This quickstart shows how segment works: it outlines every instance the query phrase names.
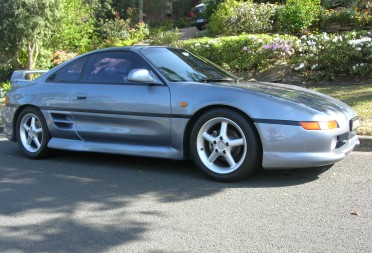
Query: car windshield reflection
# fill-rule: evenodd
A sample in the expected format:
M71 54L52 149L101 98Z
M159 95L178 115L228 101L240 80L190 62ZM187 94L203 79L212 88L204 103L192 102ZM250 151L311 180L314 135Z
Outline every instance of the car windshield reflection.
M155 65L168 80L174 82L224 82L236 82L238 78L222 69L216 65L204 59L197 57L189 52L182 49L170 48L146 48L141 50L141 53L154 65Z

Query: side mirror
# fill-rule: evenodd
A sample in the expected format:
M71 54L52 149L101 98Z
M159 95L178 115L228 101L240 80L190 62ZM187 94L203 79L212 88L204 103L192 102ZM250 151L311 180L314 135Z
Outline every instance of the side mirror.
M146 69L134 69L130 71L128 75L128 79L129 81L145 83L154 84L162 84L158 79L153 77L153 75L151 75L150 71Z

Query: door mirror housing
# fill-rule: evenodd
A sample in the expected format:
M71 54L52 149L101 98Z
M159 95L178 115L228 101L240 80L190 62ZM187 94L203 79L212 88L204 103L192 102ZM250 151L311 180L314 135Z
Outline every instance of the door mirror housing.
M134 69L130 71L128 75L128 80L134 82L138 82L152 84L163 84L157 77L148 70L146 69Z

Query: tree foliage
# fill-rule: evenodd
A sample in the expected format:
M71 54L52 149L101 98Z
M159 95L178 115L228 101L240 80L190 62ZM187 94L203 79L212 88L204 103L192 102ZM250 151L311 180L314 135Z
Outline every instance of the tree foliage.
M60 0L61 7L61 11L59 16L54 24L53 35L50 42L50 46L55 50L66 50L73 51L84 52L90 43L93 36L95 21L95 10L91 5L80 0Z
M40 46L51 37L53 28L52 24L54 23L55 19L59 14L59 0L0 0L0 35L2 39L0 41L0 49L10 60L13 64L19 66L26 65L29 70L33 68L38 57ZM25 64L20 58L21 51L26 51L27 59L27 63Z

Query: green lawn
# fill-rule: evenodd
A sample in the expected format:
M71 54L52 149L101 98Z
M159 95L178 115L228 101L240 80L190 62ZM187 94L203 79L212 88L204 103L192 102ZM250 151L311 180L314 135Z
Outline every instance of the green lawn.
M358 135L372 135L372 84L365 84L363 85L333 85L325 87L316 87L310 88L314 90L331 96L342 101L351 106L356 110L359 116L361 121L361 125L358 129Z
M310 88L317 91L331 96L342 101L351 106L356 110L359 116L361 121L361 125L358 129L358 135L372 135L372 85L365 84L367 85L333 85L325 87L316 87ZM5 98L0 98L0 104L5 104Z

